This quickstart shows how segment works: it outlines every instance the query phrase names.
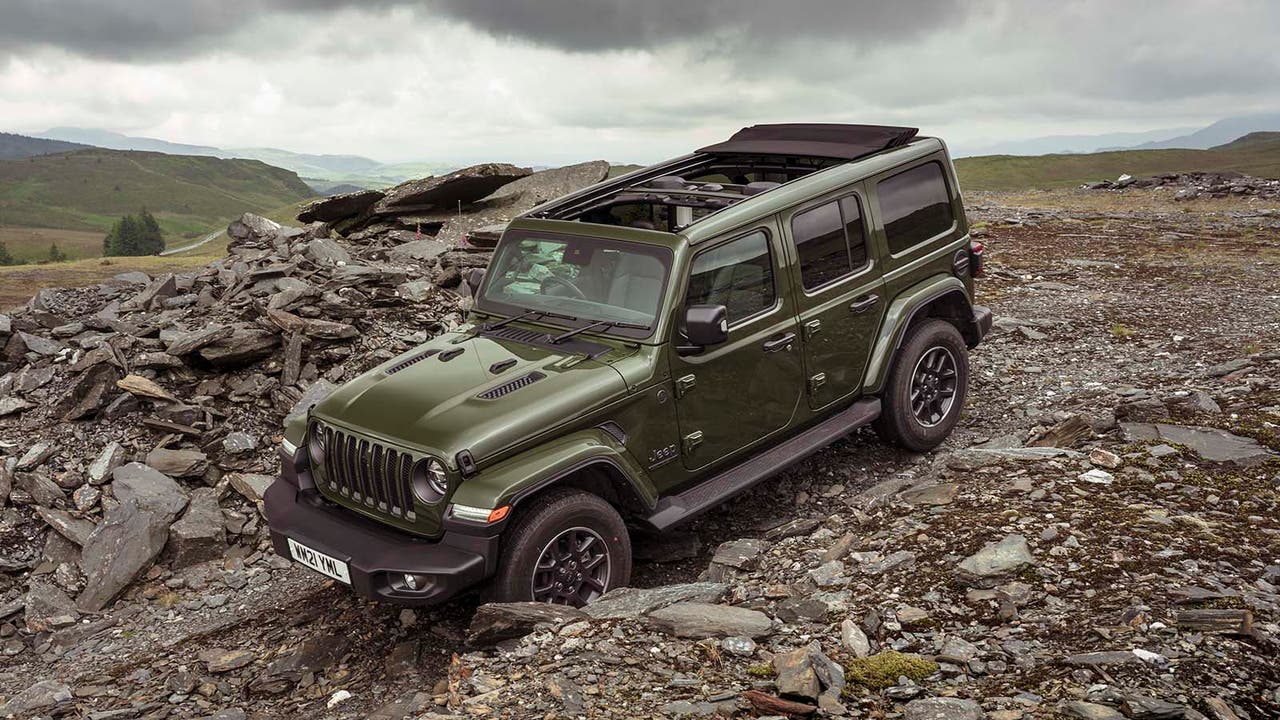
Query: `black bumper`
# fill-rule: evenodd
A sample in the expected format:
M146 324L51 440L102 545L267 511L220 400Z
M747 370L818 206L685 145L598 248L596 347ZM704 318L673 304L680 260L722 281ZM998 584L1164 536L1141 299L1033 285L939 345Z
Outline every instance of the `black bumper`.
M301 491L287 480L277 479L264 494L264 505L275 553L292 560L287 538L346 563L353 591L376 600L407 605L427 605L440 603L485 580L496 561L498 538L447 530L440 540L423 539L377 523L326 501L313 489ZM405 572L427 577L416 591L406 587L403 578Z
M971 344L971 347L980 343L991 330L993 326L994 319L992 311L988 307L982 306L973 306L973 320L972 327L976 336Z

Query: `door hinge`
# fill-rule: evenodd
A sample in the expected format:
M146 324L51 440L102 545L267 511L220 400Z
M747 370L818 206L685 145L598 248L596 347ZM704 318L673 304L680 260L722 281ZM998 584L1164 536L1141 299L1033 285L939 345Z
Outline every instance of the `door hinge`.
M677 398L682 398L694 389L696 385L696 377L692 374L688 374L677 379L675 384L676 394Z
M702 431L695 431L683 437L683 449L685 456L690 454L703 442L703 435Z
M809 339L817 335L821 330L821 321L818 319L814 319L804 323L804 338Z
M809 389L810 393L816 393L821 386L825 384L826 378L825 373L817 373L809 378Z

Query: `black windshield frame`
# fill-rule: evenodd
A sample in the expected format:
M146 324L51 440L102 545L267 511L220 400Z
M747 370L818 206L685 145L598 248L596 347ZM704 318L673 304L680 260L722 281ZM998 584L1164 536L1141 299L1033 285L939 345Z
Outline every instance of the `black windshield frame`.
M663 316L666 297L671 283L674 254L671 248L659 245L587 235L529 230L512 230L505 233L496 247L484 280L475 299L475 308L482 313L510 317L532 311L547 311L546 315L532 317L529 321L571 329L576 329L607 320L618 320L588 313L586 308L572 306L573 298L568 298L552 303L537 302L536 298L545 298L550 296L536 294L523 297L517 302L505 302L492 292L493 285L497 280L496 271L503 261L505 252L517 252L521 242L530 240L589 244L599 249L611 250L648 256L658 261L662 268L662 280L657 288L653 317L646 322L636 322L646 328L609 327L587 331L588 334L599 334L637 340L644 340L653 337Z

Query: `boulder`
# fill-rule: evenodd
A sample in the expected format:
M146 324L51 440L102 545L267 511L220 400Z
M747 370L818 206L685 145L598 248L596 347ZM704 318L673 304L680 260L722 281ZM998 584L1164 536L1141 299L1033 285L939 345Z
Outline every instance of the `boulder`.
M743 636L758 639L770 635L774 628L769 617L758 611L731 606L698 602L681 602L656 610L647 616L649 622L662 631L677 637L697 639L716 637Z
M489 646L508 639L522 637L530 633L540 625L557 625L589 618L584 612L573 607L531 602L491 603L480 606L474 614L468 633L468 641L474 646Z
M202 348L197 353L212 365L225 368L243 365L265 357L281 342L277 334L263 329L248 327L236 327L231 335Z
M820 682L810 660L810 652L808 648L801 648L790 652L774 654L772 664L775 674L775 684L777 691L782 697L811 702L816 700L821 690Z
M424 261L432 261L447 251L450 247L443 243L430 239L423 239L405 243L392 248L388 254L388 259L393 262L404 263L417 260Z
M334 240L326 238L314 238L308 245L305 256L320 265L331 266L348 263L352 260L350 254Z
M610 166L609 162L596 160L535 172L503 186L480 201L486 206L497 206L518 205L521 210L533 207L602 181L608 177Z
M330 223L360 214L382 199L386 195L380 190L359 190L353 192L330 196L310 203L303 207L297 216L297 220L304 223L317 222L325 222Z
M263 497L268 488L275 480L275 476L246 473L232 473L227 476L227 481L234 490L247 499L257 505L261 507Z
M217 500L217 491L212 488L199 488L192 492L186 512L171 526L167 545L171 557L170 566L176 570L207 561L221 558L226 546L225 533L225 522Z
M58 587L42 580L32 582L24 597L25 607L24 621L28 630L35 633L48 632L75 624L80 614L72 600Z
M489 195L502 186L531 174L531 170L501 163L486 163L461 169L443 176L412 180L391 188L373 207L374 214L394 213L404 209L434 207L452 210L458 203L469 204Z
M85 587L77 599L77 606L83 611L100 611L108 605L153 564L165 545L171 520L160 514L140 508L136 501L128 500L105 513L103 522L88 539L81 554L81 567L86 576Z
M181 356L193 353L215 342L231 336L234 328L230 326L212 325L195 331L180 333L169 341L165 351L172 356Z
M123 504L134 503L141 509L152 513L168 527L178 516L188 504L188 494L181 486L168 476L147 465L134 462L116 468L112 474L113 479L112 490L117 500Z
M52 680L39 680L27 686L3 704L0 704L0 717L27 717L30 713L46 710L72 701L74 697L68 684Z
M977 552L961 561L956 569L956 575L964 583L978 587L992 587L1002 578L1036 562L1025 539L1022 535L1011 534L996 542L989 543Z
M274 236L281 230L282 226L275 222L253 213L244 213L241 217L230 224L227 229L227 234L236 240L248 240L253 239L258 240Z

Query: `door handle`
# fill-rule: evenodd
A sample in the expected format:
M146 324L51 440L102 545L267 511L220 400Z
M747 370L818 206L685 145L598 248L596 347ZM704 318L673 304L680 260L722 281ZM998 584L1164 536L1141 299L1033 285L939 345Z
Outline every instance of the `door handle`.
M862 313L868 311L878 303L880 299L878 295L868 295L857 299L849 305L850 312L857 313Z
M769 340L762 345L765 352L770 353L785 349L789 350L797 335L789 332L775 339Z

